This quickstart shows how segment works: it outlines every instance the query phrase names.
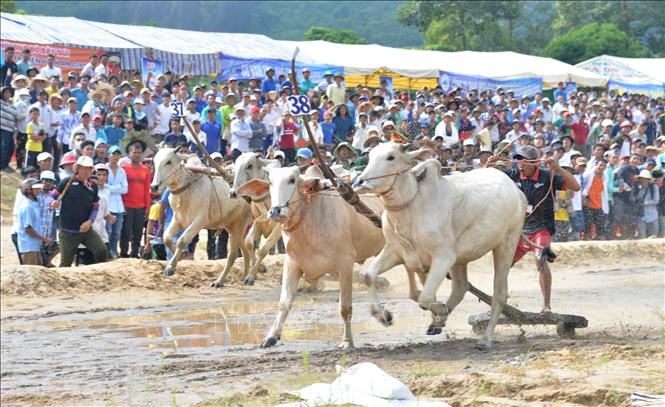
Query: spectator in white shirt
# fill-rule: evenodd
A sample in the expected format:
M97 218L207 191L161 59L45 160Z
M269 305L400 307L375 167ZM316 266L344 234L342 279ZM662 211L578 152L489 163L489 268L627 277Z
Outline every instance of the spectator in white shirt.
M100 56L100 63L94 68L95 77L98 75L102 75L107 78L109 73L107 67L108 60L108 56L109 55L105 54Z
M38 101L30 106L31 110L34 106L38 109L40 113L39 117L45 128L49 137L51 137L55 135L58 128L60 119L56 115L56 114L51 107L47 102L48 94L45 90L41 90L38 95Z
M162 104L158 105L155 111L155 126L152 135L156 137L157 142L161 142L163 138L170 130L170 122L172 114L172 110L170 105L171 99L171 95L165 92L162 96Z
M46 78L47 80L56 75L58 78L62 78L62 72L60 68L54 66L55 57L52 53L47 56L47 65L40 69L40 74Z
M249 146L249 141L253 133L249 123L245 120L246 113L244 107L240 106L235 108L235 119L232 120L231 125L231 141L232 155L235 159L243 153L250 151Z
M552 108L550 105L550 99L546 97L542 99L542 104L539 108L539 110L542 114L542 120L546 123L551 123L553 120L553 113Z
M552 120L554 121L560 118L563 111L567 110L567 107L562 95L557 96L557 101L552 108L552 111L553 115Z
M352 145L356 150L362 151L364 147L364 144L367 138L367 133L370 127L368 123L368 119L369 115L364 112L358 113L358 118L359 122L356 128L356 131L353 138Z
M80 76L87 75L91 78L95 78L95 69L99 63L99 60L97 55L91 55L89 58L89 63L85 65L81 72Z
M91 125L91 117L89 113L83 112L81 115L81 124L72 130L72 136L76 135L77 133L81 133L85 135L86 140L96 141L96 131L93 125ZM70 143L69 147L71 150L75 149L74 142L76 137L70 137Z
M443 116L443 120L436 126L435 131L435 137L442 137L444 142L446 146L452 146L459 143L459 138L458 131L456 127L452 122L453 116L453 112L446 112Z

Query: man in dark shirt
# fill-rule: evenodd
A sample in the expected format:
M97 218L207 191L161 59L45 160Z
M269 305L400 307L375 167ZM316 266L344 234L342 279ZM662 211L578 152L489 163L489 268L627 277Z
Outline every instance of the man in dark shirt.
M14 47L9 46L4 51L5 60L0 67L0 86L9 86L12 80L12 76L18 72L18 67L14 59Z
M165 136L164 141L165 145L171 148L175 148L183 143L187 143L187 137L182 133L180 119L178 118L172 118L170 121L170 125L171 131Z
M551 244L552 236L555 232L554 219L554 201L555 191L562 190L578 191L582 188L572 175L560 167L556 159L550 158L547 162L551 170L546 170L539 167L537 162L538 152L536 148L530 145L520 147L513 157L517 162L517 167L504 171L516 184L519 189L524 193L527 199L527 211L523 231L527 238L532 242L543 247L547 247ZM541 264L539 276L541 290L543 297L543 303L542 314L551 312L550 302L552 278L548 264L539 258L542 254L540 250L536 250L537 263ZM513 261L513 265L520 260L525 254L535 249L520 239ZM488 165L493 165L496 161L496 157L491 157L488 161Z
M93 170L93 159L87 156L80 156L74 166L75 176L66 192L66 187L69 183L70 177L63 179L52 194L56 199L52 204L53 210L61 206L59 221L60 230L59 237L61 256L60 267L70 267L78 247L81 243L93 254L96 263L106 261L108 251L99 235L92 229L92 225L97 216L99 199L97 186L89 180ZM62 194L64 195L60 202L57 198Z
M635 237L637 221L637 212L635 203L631 201L632 190L636 185L639 172L638 166L641 164L641 157L634 153L630 158L628 165L621 168L616 175L619 191L613 195L614 210L616 222L619 226L621 231L621 237L625 239L627 238L631 239Z

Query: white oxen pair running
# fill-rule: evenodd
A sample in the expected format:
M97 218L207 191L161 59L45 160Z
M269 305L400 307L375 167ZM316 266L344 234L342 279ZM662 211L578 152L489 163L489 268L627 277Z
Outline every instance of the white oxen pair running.
M440 334L449 314L459 303L468 289L467 264L492 250L494 262L494 288L490 321L484 336L478 343L479 348L491 348L493 331L507 299L507 278L522 230L526 212L526 198L510 178L499 170L488 168L447 176L440 176L441 164L436 160L427 160L410 169L412 160L425 159L431 155L431 150L423 149L409 152L404 144L384 143L371 150L368 165L353 184L357 192L370 192L379 196L385 207L382 218L386 246L370 264L366 273L366 279L372 314L381 322L388 325L392 322L392 315L381 306L374 284L378 275L402 263L409 274L411 298L417 299L421 307L431 311L433 320L426 334ZM436 292L449 272L452 279L452 291L446 303L436 301ZM418 274L423 285L422 293L417 294L413 273Z

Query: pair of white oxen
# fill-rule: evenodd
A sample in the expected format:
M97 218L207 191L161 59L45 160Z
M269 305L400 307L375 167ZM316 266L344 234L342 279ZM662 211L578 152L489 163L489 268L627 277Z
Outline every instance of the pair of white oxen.
M193 173L187 170L184 163L200 165L198 158L178 155L173 149L161 149L155 157L154 189L170 188L174 217L163 238L168 245L179 230L186 229L176 243L175 254L165 270L167 276L174 272L178 255L200 229L226 229L229 233L229 257L222 273L212 286L222 286L240 248L245 260L245 284L253 284L260 261L254 260L253 243L262 234L272 243L283 236L286 248L278 316L261 345L267 348L277 343L296 294L300 277L312 284L328 272L338 278L340 289L340 312L344 325L341 347L353 347L351 330L353 265L375 256L368 266L365 276L372 315L386 327L392 323L392 314L380 304L375 285L380 274L398 265L404 265L408 275L410 298L433 315L427 334L440 334L450 312L459 304L468 288L467 264L492 250L494 261L494 291L490 320L484 336L476 345L482 349L491 347L493 331L507 298L507 277L523 226L526 209L526 198L506 175L498 170L489 168L448 176L440 176L440 163L430 158L411 168L412 160L424 160L432 154L428 149L410 151L402 144L384 143L371 150L367 167L356 179L353 186L367 205L382 216L383 228L379 229L340 197L322 177L318 168L312 167L302 177L298 167L264 169L270 162L250 153L243 154L236 162L233 190L222 178ZM253 224L247 239L243 238L252 220L250 204L239 197L248 197L257 205L266 207L268 219L282 226L275 233L262 218ZM452 280L452 291L446 303L436 301L436 291L449 273ZM419 277L423 291L417 291L415 275ZM250 272L248 258L253 262ZM259 253L260 259L268 250Z

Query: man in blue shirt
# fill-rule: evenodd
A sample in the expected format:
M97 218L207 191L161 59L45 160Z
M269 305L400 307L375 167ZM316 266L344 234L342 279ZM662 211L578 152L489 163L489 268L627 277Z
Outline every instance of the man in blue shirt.
M81 75L79 82L80 86L71 90L71 95L76 98L78 102L77 106L77 110L80 112L82 108L89 100L88 95L90 91L88 87L90 80L90 76L86 75Z
M25 197L19 209L18 218L18 246L23 264L36 265L41 265L41 259L40 252L42 243L47 245L51 244L53 240L45 235L42 230L42 224L39 207L35 193L39 193L43 185L37 179L26 179L21 185L21 191Z
M558 100L558 96L562 96L563 97L563 101L566 102L568 101L568 97L567 92L565 88L565 84L563 81L559 81L558 84L558 88L553 92L553 96L554 100Z
M301 93L302 94L306 95L309 91L315 87L316 87L316 84L310 80L310 69L308 68L303 68L302 70L303 78L300 82L299 85Z
M264 95L271 91L277 91L280 87L278 82L274 78L275 71L271 66L266 72L267 78L263 80L262 85L262 92Z
M113 114L113 125L107 126L103 129L106 134L109 146L119 146L120 141L126 134L126 130L122 127L123 121L123 114Z
M226 148L226 140L221 139L222 129L222 124L215 119L218 110L212 109L208 109L206 122L201 125L201 130L206 136L205 146L208 153L221 152L224 156Z

